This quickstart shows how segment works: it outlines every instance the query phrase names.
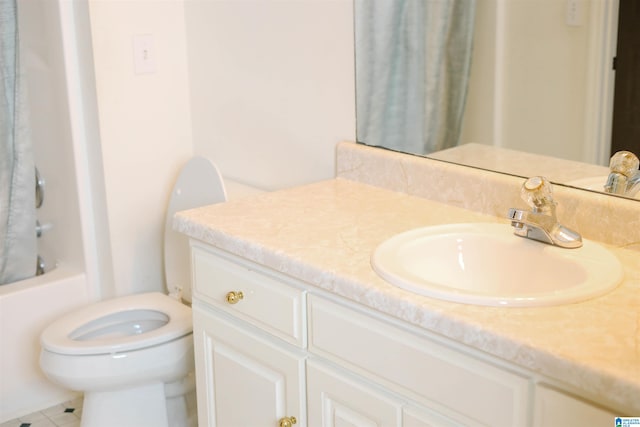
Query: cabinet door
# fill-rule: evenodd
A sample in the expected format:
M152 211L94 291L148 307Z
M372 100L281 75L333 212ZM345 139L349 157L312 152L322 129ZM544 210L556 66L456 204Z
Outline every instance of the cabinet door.
M297 353L286 350L269 339L248 331L236 325L234 321L194 306L194 335L196 350L196 365L199 426L223 427L234 426L278 426L278 421L284 417L296 417L300 425L305 425L304 396L304 357Z
M469 423L465 424L459 421L455 421L446 418L440 414L436 413L425 408L420 408L412 406L403 407L403 427L457 427L473 425Z
M320 362L309 360L307 364L307 381L308 415L309 427L321 426L326 427L367 427L382 426L387 427L400 426L401 414L401 405L399 401L354 379L346 374L328 367Z
M534 427L557 426L614 426L614 421L616 416L621 416L621 414L615 414L584 401L543 385L536 385L535 397Z
M465 425L480 425L496 427L526 426L528 422L529 412L529 380L525 376L485 362L464 348L442 343L433 337L427 337L396 326L388 322L315 295L309 295L309 349L311 353L340 365L370 380L381 384L425 407L430 408Z

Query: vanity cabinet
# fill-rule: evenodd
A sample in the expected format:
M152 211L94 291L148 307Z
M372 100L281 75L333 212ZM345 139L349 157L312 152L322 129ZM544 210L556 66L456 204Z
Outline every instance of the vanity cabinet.
M575 420L612 420L613 414L546 385L535 374L414 326L400 321L201 243L192 242L194 340L195 344L199 426L385 426L440 427L463 426L526 426L576 425Z

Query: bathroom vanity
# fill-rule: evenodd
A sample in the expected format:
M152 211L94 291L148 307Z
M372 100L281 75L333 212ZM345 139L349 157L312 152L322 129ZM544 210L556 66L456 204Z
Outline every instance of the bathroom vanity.
M604 242L623 264L624 280L606 295L576 304L526 308L489 307L454 303L417 295L388 284L371 269L370 256L379 243L400 232L428 225L469 222L509 223L491 211L517 202L520 179L496 175L496 181L486 173L390 153L349 145L339 147L339 171L336 179L183 212L176 217L175 228L191 237L192 249L194 336L196 355L199 426L260 425L499 426L614 425L615 416L640 416L640 361L638 320L640 316L640 236L626 232L627 242ZM451 193L438 195L453 204L406 189L417 183L408 179L414 161L425 162L417 170L430 176L435 187L445 174ZM378 155L401 161L405 173L402 190L372 183L395 166ZM503 184L513 192L513 200L478 200L479 184L498 191ZM465 191L458 188L469 172L473 175L469 191L483 207L464 205ZM629 215L638 217L638 206L629 204ZM560 205L572 204L559 190ZM600 235L587 232L585 238Z

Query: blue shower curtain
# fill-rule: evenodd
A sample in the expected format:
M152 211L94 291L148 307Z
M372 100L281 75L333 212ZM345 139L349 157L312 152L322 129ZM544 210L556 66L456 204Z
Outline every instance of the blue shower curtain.
M25 85L20 72L17 9L16 0L0 0L0 7L0 284L5 284L27 278L35 275L37 260L35 197L35 168L27 124L27 119Z
M472 50L476 0L355 0L357 127L358 142L415 154L425 154L457 145L459 137L466 98Z

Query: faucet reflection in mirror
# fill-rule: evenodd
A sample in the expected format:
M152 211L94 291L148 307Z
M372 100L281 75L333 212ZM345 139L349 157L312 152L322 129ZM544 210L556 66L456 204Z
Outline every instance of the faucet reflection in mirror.
M606 192L626 196L633 197L640 192L640 172L639 168L640 162L636 155L628 151L619 151L612 156L610 162L610 173L604 188Z
M357 130L358 140L372 146L383 146L397 151L413 153L428 153L458 145L467 92L474 32L475 0L423 1L398 0L392 1L355 0L355 7Z
M556 215L556 203L552 195L552 188L550 182L544 177L535 176L526 180L521 189L521 197L533 209L529 211L513 208L509 210L508 216L514 229L514 234L523 237L565 248L578 248L582 246L582 238L578 233L560 224Z

